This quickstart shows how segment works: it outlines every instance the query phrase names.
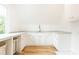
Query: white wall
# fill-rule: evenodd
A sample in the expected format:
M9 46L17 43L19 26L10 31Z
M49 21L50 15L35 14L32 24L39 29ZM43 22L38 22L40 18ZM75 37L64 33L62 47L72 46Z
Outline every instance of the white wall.
M41 4L36 4L38 5L34 4L36 5L32 4L28 5L24 5L20 4L22 5L17 5L17 10L18 18L22 23L27 24L25 23L30 24L53 24L51 23L55 24L58 23L58 25L61 21L64 10L64 5L55 5Z
M33 27L38 30L37 28L40 23L41 27L41 30L44 31L69 31L69 29L70 29L68 24L67 23L63 23L62 21L64 12L64 5L59 5L61 4L56 5L55 3L55 5L51 4L47 5L41 4L43 5L37 4L39 5L17 5L17 10L18 18L21 23L20 23L22 28L20 29L22 30L26 30L26 32L28 27L26 27L29 26L30 27L29 24L35 24L33 25L37 27ZM33 28L30 28L30 30L31 29ZM28 25L26 26L24 25Z
M70 27L69 29L70 25L66 24L68 23L64 23L66 22L61 20L63 20L64 9L64 5L63 4L59 5L61 4L56 5L54 4L55 5L51 4L47 5L48 4L40 4L42 5L38 4L32 4L34 5L30 4L28 5L20 4L18 5L7 5L7 7L8 19L10 24L8 25L10 25L9 28L9 32L18 31L39 31L39 27L38 29L39 24L41 24L41 27L42 31L46 31L44 30L49 31L55 31L53 30L60 31L70 31ZM47 29L49 30L46 30Z

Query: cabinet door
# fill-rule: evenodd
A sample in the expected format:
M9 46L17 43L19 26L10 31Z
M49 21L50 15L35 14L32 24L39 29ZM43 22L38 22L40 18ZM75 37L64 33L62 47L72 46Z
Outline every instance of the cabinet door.
M70 34L60 33L57 35L59 36L58 41L58 50L61 51L68 51L72 48L70 48L71 42L71 35Z
M68 4L70 5L65 5L65 19L70 22L75 21L77 21L79 18L79 5L77 4L71 4L73 5Z
M58 34L56 33L52 33L53 35L52 36L53 40L53 44L58 50Z

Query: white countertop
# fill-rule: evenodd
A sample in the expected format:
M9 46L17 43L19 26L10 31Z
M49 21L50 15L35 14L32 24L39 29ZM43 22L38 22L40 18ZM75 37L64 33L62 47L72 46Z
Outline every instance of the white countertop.
M15 37L21 35L23 33L12 33L8 34L9 33L5 34L0 34L0 41L6 40L12 37Z

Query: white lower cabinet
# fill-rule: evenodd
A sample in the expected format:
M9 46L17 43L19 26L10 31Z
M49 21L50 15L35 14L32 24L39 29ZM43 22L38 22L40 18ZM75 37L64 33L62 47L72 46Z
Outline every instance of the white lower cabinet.
M15 42L15 52L20 52L21 50L20 51L21 47L21 36L16 36L15 39L16 37Z
M58 33L58 44L57 42L58 47L57 45L59 51L69 51L71 48L71 34L69 33Z
M13 37L13 54L17 53L15 52L20 52L20 49L21 45L20 44L21 40L21 36L15 36L17 37Z

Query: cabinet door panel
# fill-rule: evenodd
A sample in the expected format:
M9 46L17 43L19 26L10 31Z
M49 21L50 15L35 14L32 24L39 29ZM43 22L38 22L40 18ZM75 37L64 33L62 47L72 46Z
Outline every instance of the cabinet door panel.
M61 51L65 50L66 51L70 50L71 48L70 49L71 43L71 35L70 34L66 34L62 33L64 34L59 34L58 45L58 49Z

